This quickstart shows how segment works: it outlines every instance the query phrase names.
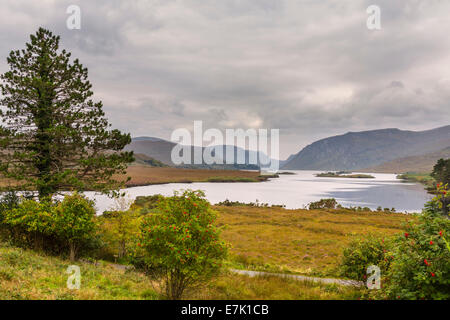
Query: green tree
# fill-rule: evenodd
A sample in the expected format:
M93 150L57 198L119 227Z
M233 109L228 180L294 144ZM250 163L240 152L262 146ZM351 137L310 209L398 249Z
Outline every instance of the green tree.
M125 173L127 163L134 161L132 152L122 152L123 147L131 141L130 135L109 129L110 125L105 117L101 102L92 102L92 84L87 80L88 70L81 65L77 59L70 63L71 53L59 49L60 38L47 30L40 28L35 35L31 35L25 49L12 51L7 59L10 69L2 75L0 87L3 96L0 103L4 108L0 113L2 126L0 128L0 174L17 182L15 189L28 189L37 190L40 199L50 196L60 190L81 190L92 189L104 191L119 188L120 182L113 179L114 174Z
M203 191L194 191L188 190L180 194L175 192L174 196L160 199L158 208L154 213L150 213L145 216L141 225L141 231L137 243L137 249L133 256L133 263L136 267L141 268L154 279L161 281L162 292L168 299L180 299L186 288L193 287L204 282L218 272L227 253L227 246L220 238L220 228L215 227L216 213L211 210L209 202L205 199Z
M94 203L78 193L73 193L75 194L65 196L63 201L55 208L52 221L51 230L59 240L63 241L68 246L70 260L74 261L79 250L82 245L94 237L97 226L95 219L95 210Z
M445 184L450 184L450 159L439 159L435 165L434 166L431 175L436 181Z
M432 177L436 180L437 184L437 191L438 195L445 191L446 194L446 190L442 190L442 188L450 184L450 159L439 159L435 165L431 174ZM448 207L450 204L450 199L446 196L439 196L438 198L442 205L443 215L448 216Z
M105 211L99 218L102 239L106 245L108 251L115 255L119 260L126 256L128 248L132 245L132 240L138 235L141 216L139 214L137 210L130 208L129 202L125 198L121 197L116 199L116 206L114 211Z

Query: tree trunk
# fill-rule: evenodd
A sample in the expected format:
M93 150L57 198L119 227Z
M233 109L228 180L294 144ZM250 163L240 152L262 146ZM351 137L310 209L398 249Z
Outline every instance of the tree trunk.
M76 249L76 245L73 243L69 243L69 247L70 253L69 252L70 260L71 262L75 261L77 248Z

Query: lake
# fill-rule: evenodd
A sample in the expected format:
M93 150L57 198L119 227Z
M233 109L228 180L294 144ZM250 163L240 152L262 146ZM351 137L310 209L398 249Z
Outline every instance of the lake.
M304 208L308 203L325 198L335 198L342 206L366 206L375 210L378 206L389 208L394 208L400 212L420 212L425 202L430 200L431 196L427 194L422 185L415 183L407 183L397 179L395 174L370 174L376 178L327 178L314 177L320 171L305 171L292 171L295 175L281 175L277 178L265 182L253 183L179 183L134 187L125 189L127 200L132 201L138 196L144 196L156 194L172 195L174 190L187 189L200 189L205 191L207 199L214 204L227 199L231 201L250 202L258 201L264 203L280 205L285 205L287 209ZM105 196L92 192L86 192L87 196L95 201L99 213L114 208L114 201Z

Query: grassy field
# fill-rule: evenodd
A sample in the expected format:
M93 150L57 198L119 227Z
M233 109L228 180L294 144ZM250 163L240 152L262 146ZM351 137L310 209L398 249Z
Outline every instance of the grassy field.
M159 297L150 281L142 274L131 270L127 271L121 270L109 263L100 261L96 265L80 261L73 263L69 261L28 250L8 246L0 242L0 300L79 300L120 300L124 299L143 300L153 300ZM253 278L224 272L219 276L195 290L188 290L184 298L200 300L205 299L338 299L356 299L360 294L356 288L297 281L274 277L259 277ZM67 288L67 280L70 275L65 272L70 264L75 264L80 267L81 275L80 289L72 290Z
M394 213L372 212L356 212L344 209L328 210L289 210L281 208L235 207L216 206L215 209L220 213L219 223L225 226L222 237L232 245L231 251L233 267L253 270L291 272L309 275L328 276L337 276L335 270L344 246L350 241L353 236L370 233L379 234L385 236L401 232L403 223L408 219L407 215Z
M128 167L127 176L131 176L131 180L127 182L127 186L134 186L154 184L175 183L208 182L256 182L268 180L266 176L260 176L260 172L252 171L226 170L187 169L168 167L153 167L136 165Z
M339 277L336 268L340 259L343 248L354 235L363 235L369 233L376 233L387 236L402 231L402 223L413 218L402 214L378 212L356 212L344 209L328 210L289 210L281 208L268 208L241 206L213 206L219 213L218 223L224 227L222 237L231 245L229 261L225 264L223 273L198 289L186 292L185 299L357 299L361 294L360 289L332 284L322 284L268 276L251 278L244 275L232 274L225 270L233 268L288 273L296 273L317 276ZM119 269L108 262L99 261L95 264L77 261L76 265L81 266L81 290L71 290L66 288L67 267L72 264L68 260L10 246L0 243L0 299L158 299L159 297L149 280L141 273Z
M276 176L261 176L259 172L255 171L227 170L191 169L168 167L153 167L139 164L135 164L128 167L126 175L120 176L116 176L115 178L121 181L125 181L128 176L132 179L125 183L127 187L139 186L155 184L176 183L209 182L260 182ZM0 177L0 187L5 187L17 185L14 181L5 179Z
M92 264L79 262L73 263L69 261L28 250L8 246L0 243L0 300L23 299L31 300L40 299L44 300L97 299L154 299L158 297L143 274L133 272L125 272L105 263L101 263L96 266ZM81 290L71 290L67 288L67 281L69 274L66 273L68 266L74 264L79 265L81 273Z
M320 284L315 282L303 281L297 281L284 278L269 276L260 276L252 278L246 276L233 274L229 273L225 273L204 286L199 290L193 290L187 293L186 299L227 300L257 300L259 299L272 300L354 300L361 296L360 289L332 284Z

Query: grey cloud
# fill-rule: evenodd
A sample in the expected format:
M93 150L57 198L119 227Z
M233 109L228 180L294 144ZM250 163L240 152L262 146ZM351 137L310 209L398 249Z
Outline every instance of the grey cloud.
M104 101L105 110L113 125L134 135L152 135L168 139L176 127L192 127L194 120L204 120L204 126L224 129L230 126L280 128L282 158L317 139L352 131L392 127L421 130L448 124L450 113L450 64L449 18L450 2L437 0L377 1L381 9L381 31L371 31L366 28L366 8L373 3L367 0L351 1L239 0L141 0L61 1L3 0L0 19L3 32L0 36L0 71L4 72L7 67L5 58L11 49L22 48L28 36L40 26L48 27L61 36L63 46L88 67L96 98ZM67 15L65 11L69 4L78 4L82 11L82 30L68 30L65 25Z

